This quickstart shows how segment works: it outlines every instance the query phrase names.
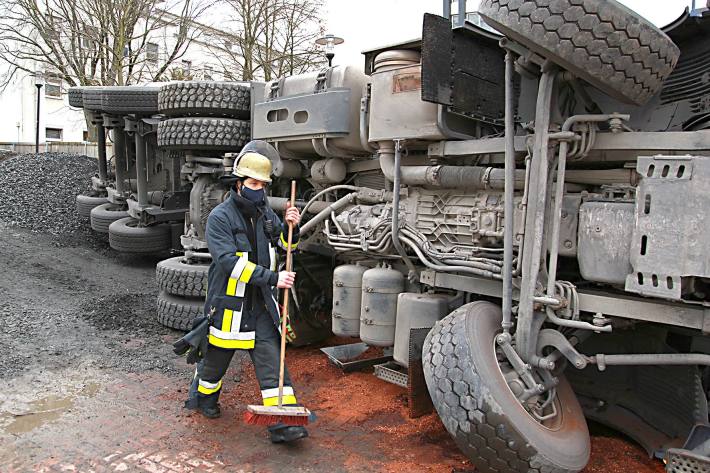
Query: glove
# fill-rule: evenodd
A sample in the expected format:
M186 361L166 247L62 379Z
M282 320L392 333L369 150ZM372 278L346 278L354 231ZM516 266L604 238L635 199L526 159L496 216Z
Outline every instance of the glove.
M286 341L290 343L292 343L297 337L290 323L290 316L287 315L286 324ZM282 323L282 316L280 316L279 320L280 327ZM284 306L280 305L280 309L281 309L280 313L283 314L283 307Z

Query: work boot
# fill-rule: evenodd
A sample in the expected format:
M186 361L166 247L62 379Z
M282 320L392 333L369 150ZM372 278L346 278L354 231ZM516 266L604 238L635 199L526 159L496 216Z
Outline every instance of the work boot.
M201 413L206 417L212 419L220 417L221 411L218 401L221 390L211 395L205 395L198 392L197 389L198 379L194 378L189 390L188 398L185 402L184 407L188 409L197 411Z
M305 427L301 426L290 426L280 423L269 427L268 429L272 443L280 443L291 442L299 439L308 437L308 433Z

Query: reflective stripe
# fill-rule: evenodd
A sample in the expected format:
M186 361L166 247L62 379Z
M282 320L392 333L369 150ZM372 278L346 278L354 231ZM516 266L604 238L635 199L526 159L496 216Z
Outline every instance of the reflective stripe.
M288 396L284 395L282 399L282 405L290 405L297 404L296 396L290 395ZM265 398L264 397L263 402L264 406L274 406L278 405L278 396L275 397Z
M281 233L279 242L281 247L286 250L288 247L288 243L283 233ZM292 249L296 248L298 244L298 241L292 241L291 246Z
M212 394L220 390L222 385L222 380L220 380L216 383L211 383L200 379L198 386L198 392L202 393L207 395Z
M277 388L273 388L262 390L261 393L263 398L278 397L278 386ZM283 396L289 395L294 396L294 391L291 386L283 386Z
M226 340L218 338L210 334L208 338L208 342L212 345L218 347L228 349L243 349L247 350L255 348L255 340Z
M232 330L232 326L233 310L229 309L224 309L222 324L222 328L221 326L222 331L226 331L229 332Z
M256 267L256 264L248 261L245 267L240 276L239 281L244 283L248 283Z
M213 326L210 326L210 335L220 339L227 340L245 340L247 341L255 339L255 331L246 332L232 331L226 331L220 330Z
M226 292L227 295L232 296L238 295L240 278L244 270L247 266L249 262L248 259L248 253L244 252L240 253L238 251L237 255L241 254L241 255L234 267L229 278L227 287ZM244 291L242 287L242 297Z
M276 249L269 242L269 249L270 261L270 265L269 269L272 271L276 271Z

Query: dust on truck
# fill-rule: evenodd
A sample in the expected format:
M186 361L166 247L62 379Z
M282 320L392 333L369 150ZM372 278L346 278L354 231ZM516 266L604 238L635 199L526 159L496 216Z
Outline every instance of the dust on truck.
M482 472L578 472L589 460L590 440L585 417L612 426L639 442L650 454L666 458L668 471L709 471L702 442L707 434L710 351L710 81L710 16L707 9L688 11L662 31L613 0L482 0L479 14L492 29L433 15L424 15L422 39L366 52L365 72L344 65L274 81L253 90L252 135L274 144L281 156L274 168L282 180L298 179L305 213L300 250L320 265L336 261L332 273L332 329L336 333L394 349L394 360L413 376L420 366L436 412L459 447ZM270 198L273 207L283 208L283 199Z

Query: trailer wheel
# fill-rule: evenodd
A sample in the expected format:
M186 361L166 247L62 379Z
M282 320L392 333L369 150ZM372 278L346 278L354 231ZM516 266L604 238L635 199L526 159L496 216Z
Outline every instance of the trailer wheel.
M197 316L202 315L204 308L204 299L196 299L179 297L168 294L161 290L157 299L157 312L158 320L162 325L179 330L188 331L191 329L193 320Z
M183 256L179 256L160 261L156 267L156 278L159 288L169 294L180 296L202 297L206 297L207 284L209 265L203 264L188 264Z
M423 345L423 368L428 389L439 416L459 447L474 463L477 471L484 473L501 472L573 473L584 468L590 456L589 434L581 408L568 382L560 377L555 404L558 414L543 424L534 418L523 406L508 386L496 353L495 337L501 331L501 309L492 303L479 301L462 306L437 323L428 335Z
M82 96L83 108L87 110L101 112L102 110L102 94L103 86L90 86L82 88Z
M225 118L172 118L159 123L157 132L158 146L166 149L185 150L230 151L238 152L249 140L250 134L250 125L248 121Z
M160 224L143 227L139 226L139 221L129 216L115 221L110 225L108 230L109 236L109 243L112 248L118 251L132 253L156 253L170 249L171 245L171 233L169 225Z
M124 206L107 202L91 209L90 216L91 228L95 231L101 233L108 233L110 225L117 220L128 217L128 212L124 208Z
M158 103L160 112L168 116L218 116L248 119L250 112L250 87L244 84L215 82L211 81L187 81L166 84L160 88Z
M68 91L68 102L71 107L80 108L84 107L82 91L82 87L71 87Z
M90 218L91 210L96 206L104 204L108 202L106 197L96 197L84 195L76 195L76 204L77 212L81 217L86 218Z
M158 99L159 87L137 86L118 86L116 87L104 87L102 91L102 110L106 113L117 115L133 114L142 115L152 115L158 113Z
M613 0L483 0L479 7L480 15L492 26L508 37L566 69L616 99L639 105L643 104L659 91L665 78L669 76L676 64L680 53L679 49L662 31L640 16Z

